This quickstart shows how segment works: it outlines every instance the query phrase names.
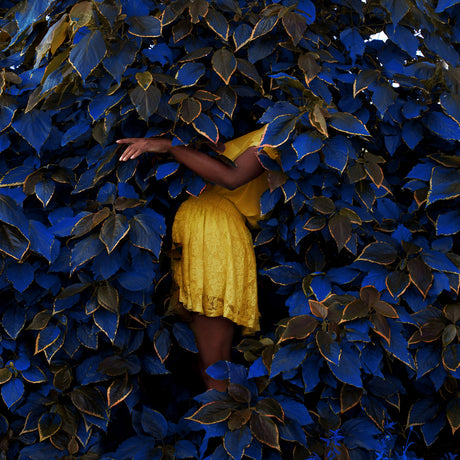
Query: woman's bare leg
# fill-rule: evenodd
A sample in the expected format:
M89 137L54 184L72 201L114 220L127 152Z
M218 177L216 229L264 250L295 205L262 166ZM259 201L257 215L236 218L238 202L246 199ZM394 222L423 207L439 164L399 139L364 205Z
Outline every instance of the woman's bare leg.
M208 389L215 389L219 391L225 391L226 387L226 382L222 380L216 380L210 377L205 371L210 365L218 361L225 360L229 361L231 357L231 350L235 324L233 322L223 317L209 317L195 313L194 312L191 326L195 336L199 353L199 366L202 379Z

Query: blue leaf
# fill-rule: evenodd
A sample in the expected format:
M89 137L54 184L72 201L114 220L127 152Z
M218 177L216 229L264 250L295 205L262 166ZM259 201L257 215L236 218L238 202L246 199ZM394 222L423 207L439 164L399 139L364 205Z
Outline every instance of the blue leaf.
M160 180L170 176L176 172L179 168L180 164L176 162L168 162L159 165L156 171L155 176L157 180Z
M116 249L109 254L105 251L101 252L99 255L94 258L92 265L92 269L93 273L100 275L104 279L108 279L116 273L121 267L123 263L123 258L120 253Z
M168 374L170 373L166 368L165 366L157 356L149 356L149 355L145 357L144 364L145 371L149 374L154 375Z
M427 265L431 268L442 272L446 272L460 274L460 270L444 253L436 251L425 250L421 253L422 258Z
M28 263L11 263L7 268L6 273L7 277L17 291L22 292L31 284L34 279L34 268Z
M185 349L194 353L199 352L196 346L195 339L194 335L191 329L184 323L177 322L173 324L172 331L174 336L178 342L181 347Z
M3 328L12 339L16 339L19 333L25 325L26 318L26 314L24 309L19 306L13 306L15 307L10 307L4 312L2 320Z
M163 415L159 412L144 406L142 413L141 420L142 427L146 434L151 435L154 439L161 440L165 438L167 433L168 428L168 424L166 420Z
M130 291L141 291L149 289L152 285L153 279L153 274L142 271L131 270L120 274L117 279L122 287Z
M313 24L316 18L316 10L313 2L309 0L302 0L298 1L296 10L306 18L307 24Z
M74 40L75 45L72 49L69 56L69 60L75 68L84 81L85 81L89 74L94 70L104 57L106 53L104 38L100 30L97 29L92 31L85 27L83 27L77 31Z
M412 120L407 120L403 125L401 134L404 141L410 149L414 149L419 143L423 138L423 129L421 125L418 121Z
M35 220L29 220L29 227L30 249L36 253L41 255L51 262L52 260L52 250L55 239L49 228L48 228L40 222Z
M72 250L71 255L71 267L73 272L79 267L95 257L105 249L104 245L100 240L98 235L92 234L85 238L76 244Z
M120 83L123 75L127 67L132 64L137 55L138 47L134 41L130 40L125 40L116 44L116 51L110 56L108 56L104 59L103 64L104 66L117 82Z
M335 364L327 360L327 364L332 372L340 381L359 388L363 388L363 385L360 374L360 363L359 354L355 347L347 342L343 342L338 365Z
M348 140L342 135L338 135L327 140L326 144L323 148L323 152L325 159L326 164L332 168L336 169L342 173L344 170L348 162L348 157L350 149L350 145Z
M206 67L201 63L191 62L187 62L180 67L176 74L175 78L184 86L192 86L196 84L200 78L204 75L206 71Z
M27 355L21 355L23 356L19 356L19 358L14 361L14 368L20 371L23 371L29 368L31 363L30 364L30 360Z
M323 141L319 135L314 132L306 132L296 137L292 145L297 155L297 159L300 160L306 156L321 149L323 145Z
M249 425L244 425L243 427L237 430L232 431L228 431L225 435L223 442L226 451L230 454L233 459L242 459L245 450L250 444L252 439L252 435L251 431L248 426Z
M23 395L24 391L24 384L20 378L13 378L1 386L1 394L6 406L10 409L14 404L20 400Z
M78 139L82 136L87 136L86 138L90 136L91 130L91 126L89 120L85 119L73 125L62 135L60 143L61 147L63 147L72 142Z
M198 458L197 446L190 441L183 439L175 443L175 450L174 455L176 459L193 458Z
M318 275L313 277L310 283L310 287L314 294L317 300L321 302L323 300L331 293L332 289L331 283L326 276L322 275Z
M354 61L357 56L361 56L364 52L365 46L364 40L356 28L347 28L340 33L340 38L343 44L350 54L351 59Z
M460 195L460 171L450 168L437 167L432 170L431 183L431 187L428 196L428 203L430 204L436 201L455 198Z
M404 116L408 119L419 118L422 113L422 112L427 110L428 108L427 106L417 101L413 100L409 100L403 105L402 110L401 110Z
M129 237L132 244L138 247L149 250L158 258L161 248L162 242L161 237L164 233L165 229L165 224L164 217L156 214L138 214L130 221L131 229L129 233Z
M127 93L125 90L117 90L114 94L108 95L104 93L101 93L90 102L88 108L89 113L94 122L98 120L105 115L110 108L118 104L124 98ZM86 123L88 125L90 124Z
M268 214L283 197L283 194L279 187L272 192L270 190L266 190L262 195L260 202L261 206L261 211L262 215Z
M343 423L341 427L341 433L344 437L343 441L346 446L351 449L358 447L360 447L368 451L380 451L381 446L379 437L381 433L378 427L367 418L361 417L363 418L351 418Z
M262 274L269 276L272 281L277 284L286 285L297 283L302 281L303 277L307 274L306 268L301 264L295 262L291 262L284 265L277 266L272 268L263 270Z
M237 50L241 47L245 45L250 40L252 32L252 28L247 24L243 23L238 26L235 30L233 34L233 38L235 43L236 49Z
M453 44L450 40L447 42L443 40L439 34L433 33L429 33L424 36L424 42L425 46L437 56L439 56L450 64L455 67L458 65L459 55L455 49Z
M451 118L441 112L430 112L423 117L422 120L425 126L431 131L438 135L444 139L451 140L460 141L460 125L455 121Z
M118 315L107 310L103 308L99 308L93 315L95 324L106 334L109 339L113 342L115 338L117 332L119 319Z
M390 12L391 16L391 21L394 27L399 23L402 18L406 15L410 8L409 2L396 0L382 0L382 5Z
M300 424L296 419L285 420L284 424L279 424L279 434L281 439L292 442L296 442L304 446L307 444L305 431L302 428Z
M42 371L38 368L34 366L33 366L21 371L22 378L29 382L30 383L43 383L47 381L47 378L43 371Z
M9 169L0 181L0 185L5 186L9 186L9 187L21 185L21 187L28 176L35 171L35 166L28 164L24 164L12 169Z
M142 51L142 54L148 58L151 63L157 62L162 65L166 65L168 64L172 65L174 61L174 50L165 43L157 43Z
M389 323L391 332L390 345L385 341L382 342L384 347L387 351L393 355L412 369L415 369L415 365L413 357L410 351L409 353L407 340L403 337L402 332L402 325L390 319L387 319L388 323Z
M298 343L293 343L285 346L281 348L274 355L271 367L270 374L270 378L273 378L280 373L289 371L298 368L302 363L305 359L307 350L303 343L297 344Z
M154 341L155 350L157 351L158 355L162 362L164 362L168 356L171 346L171 339L170 334L168 329L163 328L158 331L155 336Z
M415 56L418 49L419 43L418 38L406 27L399 25L395 27L389 24L385 27L385 31L389 39L392 41L411 56Z
M460 1L456 0L439 0L437 4L437 6L435 10L436 13L440 13L449 8L459 3L460 3Z
M350 134L358 135L369 136L370 134L365 126L358 118L353 115L349 113L343 112L339 112L335 113L331 113L329 117L329 125L338 130Z
M460 96L456 95L452 95L445 93L440 98L440 102L446 113L458 123L460 123Z
M130 25L128 32L136 36L141 37L159 37L161 34L161 21L156 17L152 15L148 15L136 16L129 16L127 19L128 24Z
M277 117L281 115L285 115L289 114L294 115L298 115L299 111L298 107L297 107L292 104L288 102L277 102L267 109L259 120L259 122L268 124L272 121Z
M219 133L217 127L213 121L209 116L204 113L202 113L191 123L197 132L205 137L214 143L217 143L219 139Z
M436 221L436 235L454 235L460 231L460 211L454 210L452 211L446 212L439 215Z
M264 133L263 138L261 141L261 146L266 146L275 147L279 146L287 141L294 130L299 115L289 113L287 114L280 115L273 119L268 125Z
M12 125L13 129L19 134L38 152L39 152L42 146L50 134L52 122L49 112L45 111L32 110L29 112L25 113L14 121Z
M249 379L263 376L268 375L268 371L263 361L262 357L259 357L252 363L249 369L248 378Z
M436 347L429 343L417 349L416 355L417 373L417 379L422 377L429 372L431 372L435 368L441 363L441 355L440 350Z
M280 403L282 407L286 417L296 421L302 426L308 425L314 423L312 418L304 403L295 400L283 395L276 395L275 399Z

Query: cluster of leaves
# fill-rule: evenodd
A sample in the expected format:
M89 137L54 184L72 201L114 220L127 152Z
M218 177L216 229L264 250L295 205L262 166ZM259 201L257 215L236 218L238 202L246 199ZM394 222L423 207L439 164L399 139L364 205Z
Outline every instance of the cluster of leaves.
M0 447L7 458L34 459L61 458L208 458L217 459L342 458L413 458L432 449L435 458L454 449L460 421L459 387L460 365L460 252L456 237L460 229L460 161L455 149L460 138L458 50L460 35L460 6L457 1L386 0L254 1L52 0L6 2L0 8L0 287L3 301L0 332ZM198 407L189 408L187 401L195 390L176 375L196 347L188 326L163 311L169 284L163 246L178 196L201 193L204 182L172 161L119 163L115 138L168 134L176 142L202 146L247 132L257 121L267 125L262 144L279 149L280 163L261 154L260 159L271 172L271 187L261 198L262 213L269 214L255 238L262 278L280 304L261 305L264 321L261 337L244 339L238 346L240 364L218 363L208 371L215 377L230 380L228 394L208 392L195 398ZM417 442L405 440L406 431L417 433Z

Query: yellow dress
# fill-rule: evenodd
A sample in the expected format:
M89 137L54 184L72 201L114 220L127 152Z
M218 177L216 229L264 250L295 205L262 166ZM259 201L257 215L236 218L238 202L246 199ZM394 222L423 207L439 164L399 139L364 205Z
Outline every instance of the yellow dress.
M255 225L260 218L260 196L268 188L267 173L264 173L248 183L232 191L216 185L210 185L197 197L189 197L180 207L175 217L172 232L173 244L181 248L180 258L172 260L173 279L178 289L179 302L188 310L211 317L223 316L251 331L259 330L259 313L257 299L257 273L252 238L246 222ZM260 145L265 127L226 143L224 155L233 161L249 147Z

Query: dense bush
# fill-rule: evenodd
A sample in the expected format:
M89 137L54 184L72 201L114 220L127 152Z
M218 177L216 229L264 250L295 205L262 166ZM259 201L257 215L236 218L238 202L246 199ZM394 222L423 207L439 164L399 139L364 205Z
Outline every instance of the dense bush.
M0 336L0 448L7 459L93 458L138 460L159 458L352 459L452 458L458 453L460 350L460 273L459 230L460 160L456 150L460 136L458 45L460 38L460 4L451 0L341 0L254 2L241 0L135 1L3 0L0 9L0 285L2 300ZM243 338L236 349L234 363L218 363L209 370L214 377L229 379L228 395L201 391L189 363L196 349L191 330L178 318L164 313L169 293L167 228L181 197L200 192L205 183L170 160L117 163L116 138L170 134L177 143L206 144L244 133L257 120L268 125L262 143L279 148L280 164L261 156L271 175L271 189L262 196L262 212L270 214L255 237L261 275L263 326L260 336Z

